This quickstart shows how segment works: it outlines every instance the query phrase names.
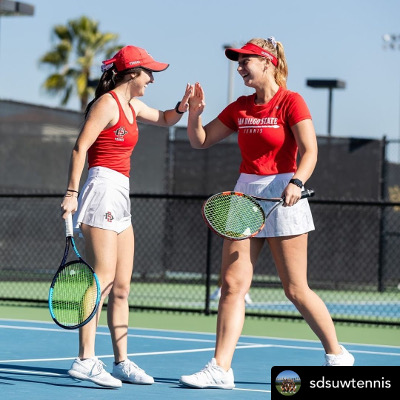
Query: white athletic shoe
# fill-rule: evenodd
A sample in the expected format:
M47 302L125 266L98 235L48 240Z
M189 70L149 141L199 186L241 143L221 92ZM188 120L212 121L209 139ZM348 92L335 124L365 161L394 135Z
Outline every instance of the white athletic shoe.
M251 298L249 293L246 293L244 300L245 300L245 303L249 305L253 303L252 299Z
M325 354L326 363L322 366L353 366L355 361L354 356L347 351L344 347L344 346L340 345L342 351L341 353L336 355L334 354Z
M224 369L217 365L215 358L212 359L201 371L191 375L181 376L180 383L186 386L196 388L200 388L207 389L205 388L224 389L233 389L235 386L234 381L234 377L232 369L229 369L229 371L225 371Z
M118 388L122 386L121 380L114 378L111 374L104 370L104 363L96 357L83 360L76 358L73 363L68 373L72 377L81 380L90 381L100 386L112 388Z
M113 367L112 376L124 382L130 383L137 384L149 385L154 383L154 379L150 376L142 369L129 359L127 359L120 363L116 364L114 363Z
M221 296L221 289L219 286L210 296L210 300L219 300Z

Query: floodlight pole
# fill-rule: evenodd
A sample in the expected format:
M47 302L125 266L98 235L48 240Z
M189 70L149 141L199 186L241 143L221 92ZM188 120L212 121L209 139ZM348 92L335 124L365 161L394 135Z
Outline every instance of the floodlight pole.
M7 0L0 0L0 15L5 16L32 16L34 13L34 6L33 6L29 4L17 1Z
M229 64L228 83L228 90L227 103L229 104L233 102L233 93L234 83L235 65L233 61L229 60ZM235 45L233 44L224 44L223 47L224 50L235 47Z
M384 34L382 38L384 43L383 45L383 49L400 50L400 34ZM400 121L399 124L399 129L398 150L398 159L400 163ZM399 115L399 121L400 119L400 113Z
M5 16L30 16L34 15L34 6L33 6L29 4L16 1L6 0L0 0L0 17Z
M328 88L328 125L327 132L330 137L331 135L331 130L332 112L332 92L333 92L332 88Z
M346 82L336 79L308 79L306 82L308 87L317 88L328 88L328 126L327 130L328 136L331 136L332 114L332 109L333 89L344 88L346 87Z

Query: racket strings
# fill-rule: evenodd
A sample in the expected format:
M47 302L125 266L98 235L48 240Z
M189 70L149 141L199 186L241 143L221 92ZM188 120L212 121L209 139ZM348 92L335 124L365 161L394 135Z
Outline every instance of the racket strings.
M85 263L71 263L64 268L58 275L54 284L51 302L54 316L59 323L65 326L73 326L78 325L85 321L93 312L96 308L98 293L97 283L91 270Z
M234 239L243 238L251 236L258 232L264 224L264 214L259 205L251 199L242 195L221 193L210 198L206 203L203 210L204 217L216 232L224 236Z

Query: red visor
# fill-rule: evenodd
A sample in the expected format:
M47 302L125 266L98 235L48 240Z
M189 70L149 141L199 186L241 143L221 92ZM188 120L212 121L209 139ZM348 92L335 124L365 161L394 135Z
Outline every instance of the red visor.
M239 54L258 55L267 58L271 61L274 66L277 66L278 62L277 57L272 54L266 50L261 47L251 43L248 43L239 49L229 48L225 50L225 54L228 59L235 61L237 61L239 57Z

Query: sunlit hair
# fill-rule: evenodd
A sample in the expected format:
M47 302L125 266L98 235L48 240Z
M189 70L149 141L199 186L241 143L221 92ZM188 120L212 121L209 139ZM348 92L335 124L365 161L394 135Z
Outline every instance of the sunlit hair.
M276 49L274 44L271 40L260 38L254 38L248 41L248 43L251 43L263 48L272 54L277 57L278 63L275 69L275 81L280 87L287 88L288 68L283 46L281 42L276 41Z
M95 97L87 106L84 114L86 119L92 106L96 100L106 93L114 89L117 85L125 80L127 75L133 74L135 77L139 76L143 68L133 68L124 70L118 73L114 66L113 67L105 71L102 75L95 91Z

